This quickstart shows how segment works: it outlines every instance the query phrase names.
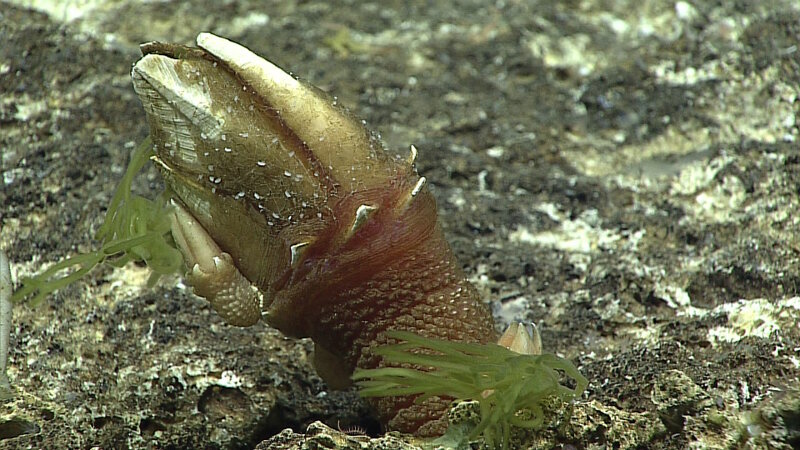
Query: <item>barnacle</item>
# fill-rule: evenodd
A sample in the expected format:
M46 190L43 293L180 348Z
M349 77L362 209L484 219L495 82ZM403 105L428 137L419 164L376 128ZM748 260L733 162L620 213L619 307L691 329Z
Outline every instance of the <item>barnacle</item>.
M456 263L438 223L434 199L414 167L415 148L409 158L387 153L377 138L335 100L237 44L203 32L197 37L198 49L160 42L142 45L144 57L132 67L133 84L146 110L153 140L156 164L163 174L175 214L173 234L190 270L186 280L232 325L250 325L263 316L270 325L291 336L313 338L316 347L315 364L320 374L334 387L347 386L352 369L378 367L383 357L373 350L389 341L388 330L405 330L429 337L455 341L484 343L496 340L491 315ZM442 415L449 401L433 397L419 405L395 397L375 400L380 417L389 428L431 435L443 430Z

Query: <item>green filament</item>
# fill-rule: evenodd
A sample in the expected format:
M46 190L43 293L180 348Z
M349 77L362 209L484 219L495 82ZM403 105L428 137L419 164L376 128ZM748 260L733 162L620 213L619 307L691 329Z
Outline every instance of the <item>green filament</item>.
M536 355L519 354L499 345L463 343L424 338L413 333L394 331L387 336L406 342L380 347L375 351L391 365L412 364L422 369L391 367L365 370L357 369L353 376L364 397L415 396L417 403L434 396L454 398L458 400L477 400L480 406L480 422L469 432L468 439L472 440L481 435L491 448L501 445L508 449L510 426L536 429L542 426L545 414L543 406L557 399L565 402L581 395L589 383L569 361L550 354ZM565 377L572 378L575 387L571 388L562 383Z
M131 261L143 261L152 272L147 284L153 286L160 276L180 272L183 264L182 254L176 249L170 233L169 203L163 193L153 200L130 194L132 181L152 155L151 141L149 137L135 150L125 173L117 188L97 237L103 244L98 251L71 256L35 276L21 279L22 285L12 296L11 301L16 303L26 299L32 305L37 305L52 292L63 288L86 275L98 264L105 263L120 267Z

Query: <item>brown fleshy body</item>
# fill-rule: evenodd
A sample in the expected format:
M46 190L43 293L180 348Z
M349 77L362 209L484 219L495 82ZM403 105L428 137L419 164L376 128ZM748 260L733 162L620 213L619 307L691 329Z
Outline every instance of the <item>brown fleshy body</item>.
M190 269L187 278L197 294L208 299L223 318L234 325L249 326L261 317L288 336L311 337L316 345L315 364L321 376L333 387L345 387L354 368L374 368L383 364L373 349L388 342L386 330L402 330L447 340L482 343L496 341L491 315L458 266L438 224L435 201L414 168L413 159L391 156L368 130L328 96L290 76L238 44L205 33L198 36L198 48L156 43L142 45L144 56L133 68L134 86L147 112L156 158L176 208L172 231ZM382 421L390 429L430 436L444 431L443 415L449 402L438 398L416 405L411 397L373 400Z

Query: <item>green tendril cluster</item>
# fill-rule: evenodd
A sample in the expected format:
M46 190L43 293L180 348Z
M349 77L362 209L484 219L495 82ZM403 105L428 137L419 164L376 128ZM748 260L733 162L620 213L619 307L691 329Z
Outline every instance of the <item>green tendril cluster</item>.
M488 446L508 448L511 426L536 429L542 426L544 418L543 404L557 398L566 402L582 394L588 383L571 362L551 354L535 355L521 355L497 344L478 344L454 342L425 338L412 333L392 331L387 336L405 342L379 347L376 351L389 365L413 365L421 368L389 367L355 371L353 377L360 389L360 394L365 397L416 396L415 402L419 403L433 396L450 397L459 400L477 400L480 406L480 421L467 438L472 441L482 434ZM575 387L571 388L563 383L567 377L573 379Z
M164 193L153 200L130 194L132 181L152 155L151 142L148 137L134 152L127 169L117 188L102 225L97 234L97 239L103 243L99 250L70 257L52 266L36 276L22 279L22 287L13 294L11 300L15 303L27 299L30 304L37 305L49 294L70 284L86 275L98 264L107 263L118 268L131 261L143 261L152 272L148 282L151 287L162 275L181 272L184 258L176 248L170 233L169 205Z

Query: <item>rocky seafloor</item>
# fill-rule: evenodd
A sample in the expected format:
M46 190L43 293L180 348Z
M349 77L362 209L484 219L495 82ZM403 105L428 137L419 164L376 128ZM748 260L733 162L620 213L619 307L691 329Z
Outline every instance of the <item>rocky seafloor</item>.
M496 313L499 328L512 319L535 321L541 328L545 349L571 359L591 382L583 397L541 431L513 431L514 448L790 449L800 447L800 162L798 119L800 83L800 6L797 2L581 1L343 2L63 1L0 1L0 247L8 253L16 277L27 276L68 256L96 248L94 236L133 148L148 135L143 111L128 76L141 42L158 40L191 44L198 31L210 31L233 39L335 95L381 134L389 149L403 153L413 143L419 150L418 166L438 200L441 222L460 262ZM175 277L148 289L146 268L132 264L123 268L102 268L34 308L22 305L15 309L9 372L15 396L0 406L0 448L149 448L182 449L418 448L418 440L384 434L355 391L330 391L312 369L310 341L288 339L263 324L244 329L229 327ZM164 187L152 167L135 180L135 193L153 198Z

